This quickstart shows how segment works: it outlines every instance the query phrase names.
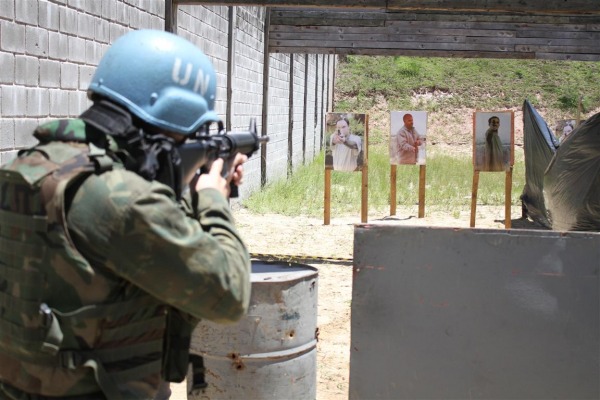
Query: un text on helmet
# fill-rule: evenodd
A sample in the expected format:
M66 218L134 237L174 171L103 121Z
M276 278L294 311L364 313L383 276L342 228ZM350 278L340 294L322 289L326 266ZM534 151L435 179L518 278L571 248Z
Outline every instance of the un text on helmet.
M185 72L182 78L181 73L182 61L180 58L176 58L173 67L172 74L172 78L174 82L182 86L184 86L188 84L192 75L193 65L192 63L187 63L185 68ZM208 89L210 81L210 75L205 76L202 68L198 68L194 85L193 90L195 92L199 92L203 96L205 95Z

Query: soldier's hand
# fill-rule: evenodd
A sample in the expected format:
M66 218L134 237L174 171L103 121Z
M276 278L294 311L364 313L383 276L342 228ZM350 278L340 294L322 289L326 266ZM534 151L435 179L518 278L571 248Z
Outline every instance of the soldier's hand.
M231 164L231 168L228 175L229 179L234 185L238 186L243 183L243 163L247 162L248 157L244 154L238 153L234 160Z
M195 188L198 192L203 189L212 188L217 190L222 193L225 197L229 197L229 187L228 182L221 174L223 168L224 160L219 158L213 162L210 169L208 173L202 174L199 177L196 183L196 187Z
M216 189L226 197L229 197L231 189L230 182L238 186L243 182L243 163L247 161L248 156L238 153L235 157L233 162L229 166L229 170L225 179L222 175L222 172L224 164L224 159L219 158L213 162L208 173L202 174L199 177L195 187L196 191L208 188L212 188Z

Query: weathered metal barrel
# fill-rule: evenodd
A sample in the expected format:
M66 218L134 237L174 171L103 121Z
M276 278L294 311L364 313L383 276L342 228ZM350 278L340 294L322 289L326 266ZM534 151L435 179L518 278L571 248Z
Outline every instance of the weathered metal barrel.
M248 314L234 325L222 325L203 320L192 334L191 354L203 356L205 387L193 390L187 399L260 399L264 400L299 399L316 399L316 358L318 270L302 264L275 262L252 261L252 290ZM192 383L191 373L188 377L188 389Z

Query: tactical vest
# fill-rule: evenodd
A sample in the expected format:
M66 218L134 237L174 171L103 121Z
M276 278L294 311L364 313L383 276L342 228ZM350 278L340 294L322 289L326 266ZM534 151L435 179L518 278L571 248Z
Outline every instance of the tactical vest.
M22 399L71 396L84 398L104 395L107 399L138 398L147 392L150 398L157 385L161 371L171 380L182 380L185 376L182 365L186 366L187 348L169 352L169 342L179 342L176 333L166 334L167 314L177 317L155 299L107 270L91 265L72 244L66 224L65 193L92 174L100 174L113 168L113 163L104 150L83 142L62 142L50 141L20 152L17 158L0 169L0 387L15 393L23 392ZM163 365L170 359L179 361L179 371ZM81 131L85 131L82 120L67 121ZM163 357L163 348L166 344L169 357ZM114 293L123 293L116 299ZM126 385L133 382L134 389Z

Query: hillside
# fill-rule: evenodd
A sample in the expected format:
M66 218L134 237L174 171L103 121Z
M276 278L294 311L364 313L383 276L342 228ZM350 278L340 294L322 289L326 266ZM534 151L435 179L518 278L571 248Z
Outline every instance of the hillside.
M511 110L515 112L515 146L522 146L522 104L526 98L536 107L551 128L558 121L566 119L586 118L600 111L600 87L592 82L600 81L600 64L590 62L567 62L563 61L467 59L349 56L340 58L337 65L334 103L336 112L353 112L370 114L370 145L386 144L389 133L389 112L393 110L422 110L428 112L428 145L448 147L453 151L471 151L473 129L472 118L474 110L485 111ZM581 112L577 111L581 101Z

